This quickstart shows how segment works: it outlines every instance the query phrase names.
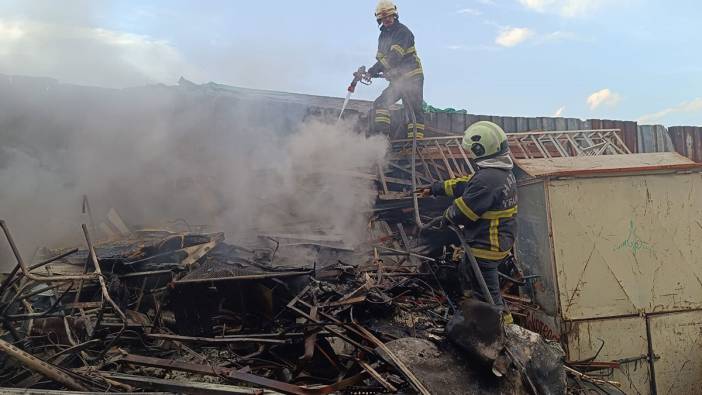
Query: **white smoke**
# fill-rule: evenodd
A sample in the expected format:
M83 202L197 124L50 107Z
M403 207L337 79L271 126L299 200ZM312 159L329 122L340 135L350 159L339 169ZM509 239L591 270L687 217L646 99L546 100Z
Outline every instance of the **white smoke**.
M109 209L115 208L129 225L159 225L180 218L193 225L210 225L210 229L226 231L228 240L235 242L262 233L290 232L334 234L350 245L364 239L367 214L374 201L374 186L370 176L384 160L388 140L382 137L366 137L352 131L352 122L333 123L323 119L303 121L304 107L287 108L285 103L276 107L266 100L241 100L222 95L159 87L122 90L96 89L49 84L37 88L17 79L0 84L0 128L3 143L0 148L0 217L6 219L25 254L40 246L59 247L81 242L80 224L89 222L81 212L82 195L88 195L97 222L104 219Z

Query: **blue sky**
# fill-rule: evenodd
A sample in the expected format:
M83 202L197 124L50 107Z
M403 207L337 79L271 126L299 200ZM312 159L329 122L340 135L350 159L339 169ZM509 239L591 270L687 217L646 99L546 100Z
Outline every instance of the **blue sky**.
M415 33L417 48L425 69L425 100L433 106L466 109L472 113L519 116L554 116L625 119L668 125L702 125L702 55L699 50L702 33L698 26L702 3L690 0L492 0L412 1L397 1L402 21ZM62 1L0 0L0 73L49 76L70 83L117 87L157 83L175 84L180 75L196 82L212 81L239 86L342 97L354 68L372 63L379 32L373 16L376 0L331 1L311 0L255 2L212 0L208 1L66 0ZM386 84L378 80L373 86L358 89L355 98L373 99Z

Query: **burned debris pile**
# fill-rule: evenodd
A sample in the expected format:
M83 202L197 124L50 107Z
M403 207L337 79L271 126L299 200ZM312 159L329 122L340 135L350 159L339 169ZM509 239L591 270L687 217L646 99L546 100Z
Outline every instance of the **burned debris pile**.
M0 280L0 388L28 388L40 391L140 392L145 391L209 394L223 393L262 394L362 394L385 393L455 394L520 394L617 393L616 384L585 375L565 364L561 346L519 326L505 322L502 309L470 297L483 274L469 261L466 244L456 228L457 243L433 242L431 229L424 227L448 205L439 199L418 199L413 190L430 182L471 174L473 169L455 138L426 139L416 150L408 141L394 142L387 171L379 169L374 179L379 194L367 228L366 242L360 245L346 246L343 237L321 232L252 233L247 241L225 240L224 234L197 227L129 228L119 219L119 234L102 231L107 240L92 240L99 230L83 225L81 247L62 250L43 250L27 262L18 250L9 226L0 219L3 232L15 260L3 265L14 268ZM530 301L529 282L516 259L507 259L499 269L501 288L506 307L517 324L523 324L538 306Z
M290 394L365 393L554 393L566 380L558 353L547 357L542 348L550 348L539 336L515 326L503 333L512 355L499 377L480 367L448 339L446 327L457 307L447 297L447 282L440 279L441 267L406 251L398 235L384 232L361 254L313 243L305 243L310 262L292 261L306 255L287 250L301 248L296 243L283 244L268 235L254 248L225 243L223 234L153 230L136 231L121 240L93 244L88 227L82 226L87 248L43 252L46 256L36 263L26 263L16 247L7 223L0 222L18 263L2 281L0 305L3 333L0 342L0 387L103 392L158 391L193 393L286 393ZM381 221L371 227L382 231L390 228Z
M385 345L376 335L386 340L411 335L438 336L447 314L444 299L409 268L384 268L379 259L376 264L353 267L339 261L324 268L276 266L278 247L252 249L224 243L222 234L173 233L164 231L139 231L129 239L93 246L87 227L83 228L89 248L59 251L39 264L28 266L17 251L7 225L1 223L18 259L17 267L2 281L2 318L7 340L3 340L2 385L11 387L56 388L97 391L147 389L175 391L205 390L214 384L231 392L253 393L256 387L287 393L329 393L345 390L391 392L414 385L409 370L389 364L375 349ZM392 361L392 352L383 356Z

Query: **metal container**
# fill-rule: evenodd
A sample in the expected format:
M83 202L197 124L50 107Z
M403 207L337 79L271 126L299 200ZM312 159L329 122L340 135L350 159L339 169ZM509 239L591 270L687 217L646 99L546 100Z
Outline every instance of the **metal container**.
M611 370L608 378L620 382L625 393L630 394L701 394L700 382L702 378L702 310L686 311L627 317L570 321L564 324L564 344L571 361L585 360L597 355L596 361L617 361L621 367Z
M654 369L655 385L659 394L698 394L702 392L700 385L702 381L702 311L696 311L670 313L648 316L648 320L652 353L655 357Z
M541 310L528 316L528 327L561 341L570 360L587 359L597 355L597 361L621 360L621 366L609 375L627 387L626 393L655 393L655 388L685 388L690 382L702 380L702 352L684 354L692 346L691 339L701 334L694 331L702 320L702 223L702 167L675 152L518 160L516 171L520 180L517 253L528 274L538 276L532 285L533 299ZM689 373L674 380L669 377L678 367ZM671 329L684 323L684 329Z
M620 368L608 369L602 369L610 373L607 378L621 383L623 391L628 394L651 394L651 384L650 365L648 361L648 339L646 329L646 318L637 316L635 317L628 317L569 322L566 324L567 336L565 336L564 347L571 361L582 361L596 356L596 361L618 361Z

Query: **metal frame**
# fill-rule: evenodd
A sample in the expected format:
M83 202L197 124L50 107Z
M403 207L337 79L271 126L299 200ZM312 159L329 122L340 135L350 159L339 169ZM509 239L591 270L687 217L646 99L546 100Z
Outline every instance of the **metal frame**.
M473 167L469 160L469 156L461 145L462 136L449 136L445 137L435 137L420 139L409 139L393 140L388 154L388 168L379 170L379 177L382 193L388 195L412 188L427 186L436 181L443 181L447 179L469 175L474 173Z
M516 158L525 159L583 156L588 156L632 154L619 135L621 129L601 129L599 130L583 130L513 133L507 135L512 154Z
M474 174L474 169L469 159L470 156L461 145L462 135L454 136L430 137L419 140L413 139L391 140L387 168L383 169L379 166L377 178L380 184L381 197L396 198L397 193L407 196L408 189L430 185L433 182ZM632 153L620 137L621 129L601 129L597 130L541 131L519 133L507 133L512 156L517 159L526 159L629 154Z

